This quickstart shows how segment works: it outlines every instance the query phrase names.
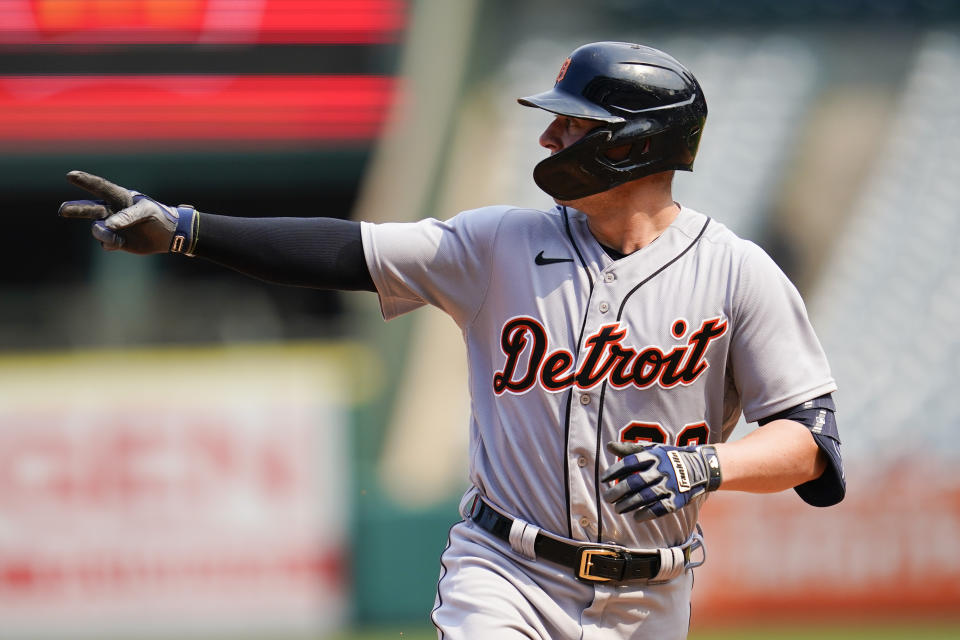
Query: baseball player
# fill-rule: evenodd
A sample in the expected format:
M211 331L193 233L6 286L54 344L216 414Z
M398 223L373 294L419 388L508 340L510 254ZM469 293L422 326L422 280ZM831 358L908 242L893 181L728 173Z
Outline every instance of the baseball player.
M431 303L446 312L462 330L469 358L471 487L460 504L463 521L453 526L443 555L432 619L442 639L529 638L553 639L684 638L688 629L693 570L705 557L697 516L709 492L722 489L769 493L793 488L808 503L824 507L841 501L845 490L833 403L835 384L798 292L766 254L711 218L672 200L673 171L691 171L708 110L695 76L669 55L638 44L603 42L581 46L562 63L553 89L519 100L555 116L538 141L551 154L534 168L534 181L557 202L549 211L497 205L460 213L446 221L375 224L318 217L251 219L200 213L190 206L169 206L85 172L71 172L68 179L98 199L63 203L60 216L93 219L93 235L108 250L200 256L261 279L285 284L377 292L386 320ZM741 413L763 426L734 442L726 442Z

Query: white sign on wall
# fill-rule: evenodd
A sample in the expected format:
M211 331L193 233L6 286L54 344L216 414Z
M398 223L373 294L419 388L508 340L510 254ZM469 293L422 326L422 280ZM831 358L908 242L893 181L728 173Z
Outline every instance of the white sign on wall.
M159 635L182 632L283 631L321 632L339 626L346 616L345 553L348 514L345 499L349 468L345 433L350 397L341 365L345 350L300 346L142 352L138 351L0 358L0 621L0 636L92 637L108 633Z

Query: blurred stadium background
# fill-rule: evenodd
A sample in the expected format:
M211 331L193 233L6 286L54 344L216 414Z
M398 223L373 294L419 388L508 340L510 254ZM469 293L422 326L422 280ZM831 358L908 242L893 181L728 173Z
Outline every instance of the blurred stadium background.
M709 561L697 574L693 606L693 638L960 638L960 406L957 402L960 198L960 7L954 0L686 0L594 0L590 2L461 0L0 0L0 189L8 238L0 266L0 638L427 638L440 552L466 482L465 370L454 325L430 310L383 325L374 296L271 287L203 262L175 256L144 259L100 252L84 226L56 219L59 202L80 196L62 176L78 167L166 200L239 216L327 215L377 221L441 217L485 204L549 205L530 179L546 114L518 107L513 98L548 87L568 51L599 39L638 41L666 49L695 71L711 106L695 174L677 175L677 197L765 247L800 287L835 371L850 495L839 507L816 511L793 496L714 495L704 511Z

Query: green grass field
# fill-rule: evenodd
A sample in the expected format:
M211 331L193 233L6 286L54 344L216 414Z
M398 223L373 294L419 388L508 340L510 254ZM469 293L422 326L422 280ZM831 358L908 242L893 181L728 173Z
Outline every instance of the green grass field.
M893 624L872 626L839 624L835 626L798 627L791 625L736 629L726 629L714 632L698 631L691 634L688 640L876 640L960 640L960 622L957 623L925 624L916 626ZM322 640L436 640L436 632L429 628L398 628L361 631L329 637Z

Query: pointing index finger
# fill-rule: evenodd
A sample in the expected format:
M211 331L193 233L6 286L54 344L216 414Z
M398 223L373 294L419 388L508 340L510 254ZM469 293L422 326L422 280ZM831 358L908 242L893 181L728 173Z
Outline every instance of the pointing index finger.
M132 194L129 190L113 183L101 177L78 170L74 170L67 173L67 178L69 182L92 193L105 201L108 206L116 212L133 204Z

